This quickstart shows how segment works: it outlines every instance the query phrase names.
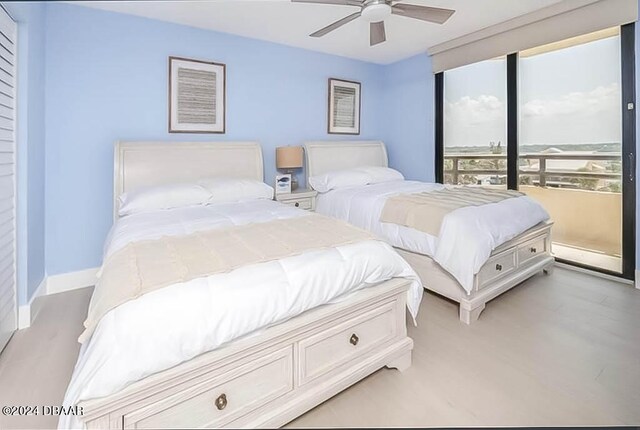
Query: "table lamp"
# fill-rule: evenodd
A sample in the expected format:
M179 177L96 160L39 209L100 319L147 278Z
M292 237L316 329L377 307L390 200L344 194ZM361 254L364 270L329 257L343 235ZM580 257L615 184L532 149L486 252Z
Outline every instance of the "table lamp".
M291 191L297 189L298 183L295 176L295 170L303 168L303 148L300 146L289 146L285 147L276 147L276 165L277 169L282 170L286 173L291 174Z

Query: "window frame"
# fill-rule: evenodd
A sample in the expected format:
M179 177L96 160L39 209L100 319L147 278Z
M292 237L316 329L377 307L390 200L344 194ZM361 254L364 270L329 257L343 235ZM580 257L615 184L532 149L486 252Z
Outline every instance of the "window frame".
M622 190L621 197L623 201L622 214L622 272L620 273L587 265L582 263L555 258L558 262L630 280L635 280L636 252L636 185L635 180L636 170L636 83L635 60L635 22L620 26L621 59L622 159ZM517 190L519 178L518 155L518 129L519 125L518 108L518 53L507 54L507 188ZM444 183L444 72L437 72L435 76L435 170L436 183ZM629 109L629 103L634 106Z

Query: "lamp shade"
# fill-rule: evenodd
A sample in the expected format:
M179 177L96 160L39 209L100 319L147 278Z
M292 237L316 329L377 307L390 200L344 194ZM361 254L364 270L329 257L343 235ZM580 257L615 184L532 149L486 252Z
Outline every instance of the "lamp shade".
M299 168L303 167L303 148L300 146L296 146L292 147L276 147L276 167L280 169L292 169Z

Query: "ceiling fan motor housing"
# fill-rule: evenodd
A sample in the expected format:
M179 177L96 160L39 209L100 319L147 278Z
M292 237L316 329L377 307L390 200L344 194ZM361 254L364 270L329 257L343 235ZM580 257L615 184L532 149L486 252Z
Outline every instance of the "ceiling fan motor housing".
M390 4L383 0L376 0L365 3L360 16L366 21L369 22L378 22L383 21L387 18L392 14L392 9Z

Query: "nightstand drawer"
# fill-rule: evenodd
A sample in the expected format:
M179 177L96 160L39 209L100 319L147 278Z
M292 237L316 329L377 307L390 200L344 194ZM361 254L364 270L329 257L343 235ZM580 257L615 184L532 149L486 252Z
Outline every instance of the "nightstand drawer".
M307 198L303 199L289 200L287 200L281 202L291 206L297 207L301 209L310 210L312 209L312 203L311 199Z
M276 194L274 199L279 202L291 206L305 210L314 211L315 209L315 201L317 193L313 190L305 189L301 189L299 190L295 190L291 193L281 194Z

